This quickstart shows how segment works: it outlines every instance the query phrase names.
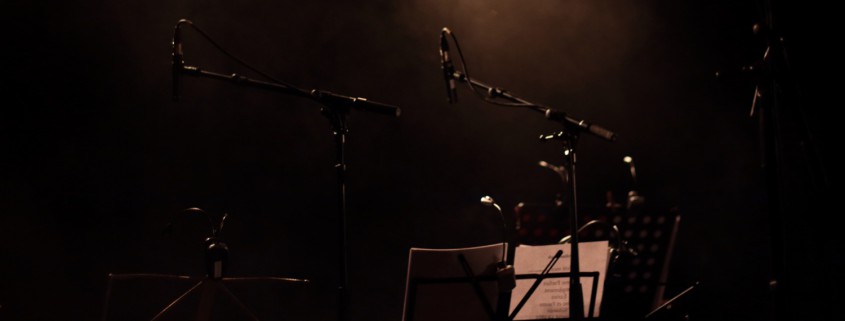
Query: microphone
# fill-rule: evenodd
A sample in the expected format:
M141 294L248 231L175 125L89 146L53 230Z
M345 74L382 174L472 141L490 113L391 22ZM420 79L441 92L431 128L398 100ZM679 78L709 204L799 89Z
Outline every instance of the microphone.
M483 204L487 206L495 207L500 215L502 221L503 227L502 257L496 272L500 292L509 292L516 286L515 275L515 271L512 265L507 264L506 260L507 242L506 244L507 236L507 228L504 216L500 206L489 196L483 196L480 201Z
M616 141L616 134L611 131L594 124L588 123L582 120L577 120L570 117L566 113L548 108L545 112L546 119L557 121L566 124L568 123L599 137L611 141Z
M184 65L182 46L180 27L182 22L187 21L183 19L179 21L175 27L172 45L172 71L173 99L174 102L178 102L180 98L182 72Z
M443 72L446 85L448 102L451 103L457 103L457 98L456 83L453 76L455 72L454 66L450 58L448 42L446 36L447 34L451 34L451 32L448 28L444 27L441 32L440 39L440 50L441 68Z

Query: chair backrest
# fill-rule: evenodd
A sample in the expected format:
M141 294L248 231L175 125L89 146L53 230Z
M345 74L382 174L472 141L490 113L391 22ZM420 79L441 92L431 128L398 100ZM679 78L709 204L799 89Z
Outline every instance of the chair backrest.
M417 248L410 248L403 314L403 321L451 321L490 321L489 309L497 307L498 301L498 289L496 275L496 267L503 259L503 246L507 248L507 242L474 247L441 249Z

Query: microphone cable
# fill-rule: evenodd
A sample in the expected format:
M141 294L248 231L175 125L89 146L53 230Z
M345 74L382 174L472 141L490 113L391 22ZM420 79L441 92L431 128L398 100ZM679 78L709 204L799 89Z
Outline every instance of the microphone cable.
M184 19L180 19L175 26L174 35L174 39L182 24L188 25L204 38L213 46L223 54L242 66L256 73L261 76L278 84L299 92L306 96L311 96L307 92L295 86L277 79L263 72L247 63L229 52L215 41L205 32L198 27L190 20Z
M507 102L498 101L489 97L493 96L492 87L490 93L489 91L487 96L480 92L473 84L467 66L466 62L457 38L454 33L447 28L445 28L441 31L441 35L445 33L451 36L457 50L461 65L462 71L464 75L465 81L473 93L485 102L496 105L508 107L527 107L537 111L544 112L550 108L550 107L529 103ZM502 89L501 93L507 92Z

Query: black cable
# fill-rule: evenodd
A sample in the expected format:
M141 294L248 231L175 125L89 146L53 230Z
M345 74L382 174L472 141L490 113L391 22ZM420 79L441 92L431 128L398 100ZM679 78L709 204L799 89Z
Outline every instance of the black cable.
M615 244L615 248L618 250L622 250L623 242L621 238L621 234L619 231L617 226L609 224L606 222L598 220L592 220L587 223L583 225L578 229L576 233L581 233L589 227L593 225L600 224L605 228L611 230L607 233L614 234ZM561 244L565 244L569 242L571 235L570 235L561 239L558 243Z
M288 83L281 81L255 68L248 64L246 62L230 53L215 41L207 34L198 27L191 21L186 19L181 19L176 23L174 34L177 32L182 24L186 24L190 26L222 53L232 59L239 64L252 71L276 83L302 93L308 96L309 94L305 91Z
M473 86L466 62L458 41L454 33L447 29L445 29L440 33L446 33L451 36L458 52L466 83L474 94L484 101L496 105L508 107L527 107L536 110L545 112L550 107L529 103L509 103L497 101L492 99L478 91L479 90Z

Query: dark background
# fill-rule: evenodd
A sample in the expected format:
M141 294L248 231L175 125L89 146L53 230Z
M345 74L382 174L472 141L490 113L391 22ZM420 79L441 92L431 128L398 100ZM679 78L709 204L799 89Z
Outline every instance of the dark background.
M621 203L632 184L622 157L633 155L639 175L639 189L655 212L679 208L683 218L670 273L669 295L697 281L702 284L692 317L701 320L825 320L841 313L839 289L842 264L831 223L841 207L830 191L836 184L828 164L834 149L834 119L826 112L837 104L826 79L836 78L832 37L823 26L828 9L811 3L734 1L283 1L7 1L3 5L2 166L0 184L0 320L92 320L101 317L108 273L203 274L202 238L209 233L205 218L179 213L195 205L214 215L230 214L223 236L231 251L230 275L299 277L313 280L309 286L255 285L233 289L266 319L334 320L338 246L334 140L328 123L314 101L209 79L185 77L181 103L171 102L171 36L179 18L190 19L229 51L272 76L306 89L317 88L402 106L401 118L354 111L350 116L347 154L349 317L353 320L400 320L409 247L470 247L500 241L499 220L477 201L482 195L493 195L510 219L518 202L551 202L562 188L559 178L536 162L562 163L560 144L537 142L537 136L559 128L535 112L485 104L461 86L458 105L447 104L437 50L440 28L449 27L458 37L472 76L534 102L550 105L619 133L613 144L585 135L578 146L579 203L586 213L602 208L607 190ZM753 35L751 25L764 22L768 12L785 41L789 65L779 64L778 127L777 195L771 193L762 161L759 118L748 116L755 84L772 82L733 73L762 57L766 37ZM114 287L112 313L148 319L187 283L127 282ZM193 30L183 29L186 63L221 72L258 77L218 52ZM769 89L761 106L773 106ZM713 76L718 69L728 76L722 81ZM769 290L772 279L780 281L776 291ZM171 233L161 232L173 221Z

